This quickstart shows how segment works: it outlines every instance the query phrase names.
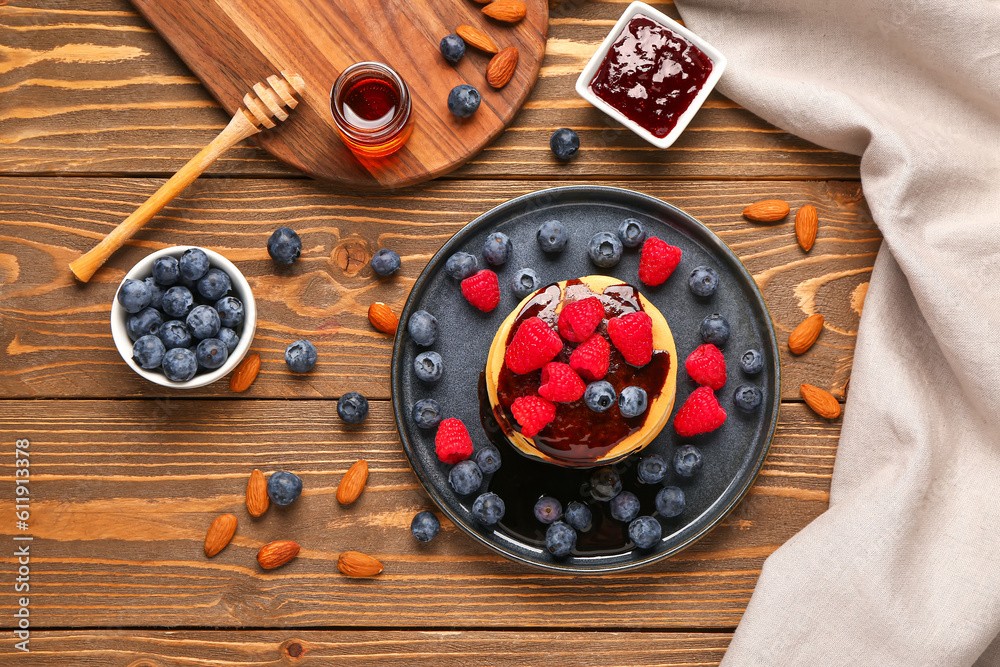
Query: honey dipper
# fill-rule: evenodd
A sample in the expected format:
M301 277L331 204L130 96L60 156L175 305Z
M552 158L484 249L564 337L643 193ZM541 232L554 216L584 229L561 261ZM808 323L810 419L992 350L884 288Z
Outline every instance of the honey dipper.
M288 119L288 114L282 107L295 108L298 103L293 93L303 94L303 79L296 72L281 70L282 79L274 74L266 78L268 87L259 82L251 87L256 96L248 92L243 99L245 107L238 109L224 130L159 188L153 195L105 237L101 242L88 252L68 265L78 280L86 283L109 257L140 229L169 202L207 169L221 154L240 141L267 128L276 127L275 119L279 122Z

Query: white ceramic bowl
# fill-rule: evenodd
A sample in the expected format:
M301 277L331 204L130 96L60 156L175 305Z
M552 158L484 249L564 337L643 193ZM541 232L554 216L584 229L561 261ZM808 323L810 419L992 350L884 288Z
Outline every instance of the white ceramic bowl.
M239 332L239 343L224 365L212 372L200 372L187 382L175 382L168 380L164 374L157 370L144 370L132 358L133 342L126 331L126 320L129 315L118 301L116 291L111 310L111 326L113 338L120 355L133 371L150 381L165 387L184 389L191 389L206 386L230 373L242 360L249 350L255 332L257 316L255 302L249 283L235 265L218 253L201 247L208 256L211 266L227 273L230 277L233 291L244 305L244 321ZM122 282L126 279L144 280L152 275L152 265L157 258L165 256L180 257L186 250L196 246L176 246L154 252L137 263L126 275Z
M726 59L724 55L704 40L672 19L643 2L633 2L628 7L581 73L575 85L576 92L583 98L612 118L619 122L656 147L666 148L672 145L701 107L720 78L726 66ZM627 23L637 14L642 14L659 23L688 40L708 56L713 66L712 70L698 94L679 118L675 126L670 133L663 137L657 137L596 95L590 88L590 83L600 68L611 47L623 31Z

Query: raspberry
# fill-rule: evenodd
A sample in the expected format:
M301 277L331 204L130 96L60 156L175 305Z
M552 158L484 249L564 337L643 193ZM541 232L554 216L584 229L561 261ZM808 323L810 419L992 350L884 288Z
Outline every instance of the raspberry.
M588 382L602 379L607 373L609 366L610 345L602 335L595 334L575 349L570 356L569 366Z
M569 365L563 363L551 362L543 367L541 375L541 385L538 390L539 395L552 402L571 402L580 399L586 390L586 385Z
M553 359L561 351L563 344L557 333L538 317L533 317L524 321L517 330L505 353L505 361L509 369L516 374L524 374L541 368Z
M439 425L435 438L436 454L443 463L454 464L469 458L473 451L473 444L467 429L461 420L454 418L444 419Z
M500 300L500 292L497 274L490 270L482 270L461 281L461 292L468 302L481 311L490 312L497 306Z
M725 360L720 350L714 344L703 344L697 348L690 354L685 363L686 369L689 375L697 384L709 387L714 390L719 390L725 385L727 377Z
M564 305L559 316L558 325L559 332L566 340L579 343L585 341L597 328L605 316L605 310L600 300L596 296L569 303Z
M648 363L651 359L653 350L652 331L652 321L649 315L641 311L613 318L608 321L607 329L611 342L620 352L628 364L639 367Z
M725 422L727 415L724 409L720 405L711 388L703 386L696 389L688 398L674 417L674 429L681 437L689 437L715 430Z
M521 428L522 435L529 438L534 436L555 418L555 405L539 396L523 396L516 399L511 406L511 411Z
M651 286L659 285L668 279L680 262L682 253L681 249L670 245L656 237L649 237L643 244L640 255L640 263L638 272L639 278L644 284Z

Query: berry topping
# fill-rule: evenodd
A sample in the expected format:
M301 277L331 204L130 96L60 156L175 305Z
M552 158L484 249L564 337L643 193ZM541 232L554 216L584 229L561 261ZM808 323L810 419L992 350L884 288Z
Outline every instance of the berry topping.
M608 321L607 329L611 342L620 352L629 365L640 367L646 364L651 360L653 351L652 328L652 321L649 315L642 311L638 311L614 318Z
M703 344L697 348L690 354L685 363L685 367L692 380L698 384L709 387L714 390L720 389L725 385L727 377L725 360L721 352L714 344Z
M682 254L681 249L670 245L656 237L649 237L643 244L640 254L640 263L638 274L641 281L645 284L651 286L659 285L668 279L680 262Z
M588 381L600 380L605 376L609 368L610 346L606 339L596 333L575 349L570 356L569 365L574 370L583 378Z
M538 396L523 396L516 399L510 407L511 411L521 428L522 435L526 437L533 437L555 418L555 406L550 402Z
M558 321L559 333L567 340L573 342L583 342L593 334L605 316L604 306L596 296L565 304L560 313Z
M553 359L561 351L563 344L557 333L540 318L533 317L525 320L518 328L505 353L505 362L510 370L516 374L524 374L541 368Z
M622 389L618 399L619 410L621 415L626 418L631 418L636 417L642 414L646 411L648 404L648 400L646 391L639 387L633 386L629 386Z
M580 146L580 140L578 135L574 130L567 128L559 128L550 136L550 148L558 159L563 160L568 160L577 152Z
M694 269L689 277L688 281L691 292L696 296L705 298L714 294L718 286L719 278L718 274L713 268L706 266L699 266Z
M543 367L541 375L541 384L538 390L539 395L552 402L572 402L582 398L586 389L586 385L569 365L556 362L550 362Z
M602 413L611 407L616 401L617 396L613 387L609 382L601 380L592 383L588 385L584 395L585 405L594 412Z
M497 274L490 270L482 270L461 281L461 292L468 302L481 311L490 312L497 306L500 300L500 292Z
M681 437L688 437L715 430L725 422L727 415L726 411L721 407L711 388L703 386L698 388L691 394L677 413L674 419L674 429Z
M435 447L438 458L443 462L449 464L456 464L468 458L473 453L473 444L466 427L460 419L450 418L440 422L435 438Z

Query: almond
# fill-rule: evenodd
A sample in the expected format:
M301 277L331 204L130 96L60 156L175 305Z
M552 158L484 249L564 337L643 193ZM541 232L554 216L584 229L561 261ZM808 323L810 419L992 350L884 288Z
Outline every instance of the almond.
M791 352L795 354L801 354L807 351L815 342L823 328L824 319L823 315L818 313L808 317L793 330L788 340L788 346Z
M797 212L795 219L795 231L798 242L801 247L806 253L812 248L817 236L818 228L818 218L816 209L813 205L808 204L801 207Z
M466 25L458 25L456 32L468 45L488 53L497 53L499 49L490 37L476 28Z
M491 59L486 71L486 78L489 85L495 89L499 89L505 86L510 80L518 63L519 53L516 47L508 47L503 49Z
M368 309L368 318L373 327L378 331L389 334L395 334L397 330L399 322L398 318L389 306L381 302L373 302Z
M258 517L267 511L270 502L267 492L267 484L263 474L259 469L254 469L251 475L246 488L246 505L249 513L254 517Z
M803 398L808 406L821 417L828 419L836 419L841 413L841 406L837 399L831 394L824 390L809 384L800 384L800 391Z
M348 505L356 501L364 489L368 475L368 465L366 460L359 460L348 469L337 488L336 497L339 503L343 505Z
M516 23L525 17L527 10L526 5L519 0L495 0L482 8L483 13L496 20L509 23Z
M774 199L757 202L746 207L743 211L743 216L750 220L758 222L775 222L780 220L787 216L790 211L790 206L786 201Z
M296 557L300 550L300 546L296 542L288 540L279 540L269 543L260 549L257 556L257 560L260 566L264 569L273 569L288 563Z
M261 364L260 354L254 353L245 358L233 373L230 379L230 389L235 392L242 392L248 389L254 382L259 372Z
M377 575L383 571L383 566L379 561L365 554L354 551L347 551L340 555L337 562L338 568L343 574L353 577L369 577Z
M205 537L204 548L205 555L210 558L220 552L231 540L235 533L238 521L236 516L229 514L222 514L215 518L211 524Z

